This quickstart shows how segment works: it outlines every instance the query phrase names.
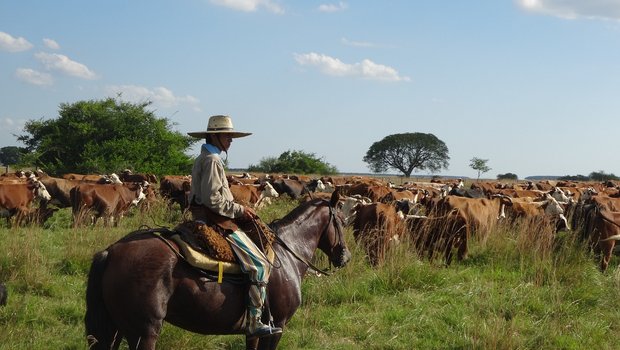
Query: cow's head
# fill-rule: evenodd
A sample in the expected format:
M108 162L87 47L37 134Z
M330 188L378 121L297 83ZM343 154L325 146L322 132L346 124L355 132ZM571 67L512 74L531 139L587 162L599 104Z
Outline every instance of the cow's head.
M116 173L112 173L109 177L109 181L110 179L111 183L118 184L122 184L122 182L119 177Z
M47 190L45 186L45 185L35 178L30 180L31 185L33 186L33 190L35 195L35 197L37 197L44 201L48 201L51 200L51 196Z
M558 225L558 229L565 227L570 231L570 227L566 218L564 214L564 209L560 204L554 197L547 193L546 195L546 199L543 205L545 214L558 219L562 225Z
M557 187L554 187L549 193L553 198L559 202L568 203L570 198L565 194L563 190Z
M441 188L440 190L440 194L441 198L444 198L448 196L448 195L452 190L452 186L448 184L444 184Z
M413 208L414 207L414 203L409 199L406 198L395 201L396 210L399 217L399 218L404 219L410 212Z
M137 197L131 202L132 205L136 205L142 200L146 198L146 194L144 193L144 189L141 183L140 185L138 185L137 193Z
M584 201L586 201L590 199L594 196L598 194L598 192L592 187L588 187L581 196L581 200Z
M272 197L277 197L280 195L279 194L269 182L265 182L265 184L261 194L262 194L262 196L267 198Z
M372 202L369 198L363 197L360 195L354 195L350 197L345 197L341 198L341 202L340 209L345 219L345 225L348 225L353 222L354 219L357 212L361 206L369 204Z

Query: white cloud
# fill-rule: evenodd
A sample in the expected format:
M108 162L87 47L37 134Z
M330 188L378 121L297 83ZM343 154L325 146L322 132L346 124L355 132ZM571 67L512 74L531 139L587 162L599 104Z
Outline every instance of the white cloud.
M280 14L284 14L284 9L276 3L270 0L211 0L211 3L215 4L215 5L227 7L232 9L247 12L253 12L257 11L261 7L263 7L269 11L273 13Z
M30 84L42 86L53 85L53 79L51 75L46 73L39 72L35 70L27 68L18 68L15 73L15 76L19 79Z
M0 50L11 52L18 52L28 50L34 46L23 37L15 38L9 34L4 32L0 32Z
M122 99L137 102L151 101L156 105L161 107L168 108L174 107L182 104L189 105L196 111L200 111L199 105L200 101L195 97L190 95L182 96L175 96L172 91L164 87L158 87L151 89L145 87L133 85L111 85L104 88L107 94L115 96L120 93Z
M45 46L50 49L55 50L61 49L58 43L55 40L47 38L44 38L43 41Z
M41 62L47 70L56 70L68 75L84 79L92 80L97 78L96 74L83 64L69 59L67 56L59 54L52 54L40 52L35 54L35 58Z
M394 68L379 64L367 59L362 60L362 62L351 64L345 63L336 58L321 54L312 53L306 54L295 54L295 59L301 66L315 66L322 72L329 75L343 77L349 76L354 77L359 77L370 80L391 81L410 81L411 79L405 76L400 76L398 72Z
M347 10L348 6L345 2L340 2L336 4L322 4L318 7L318 11L331 13L335 12Z
M536 12L568 19L586 18L593 19L603 19L620 20L620 1L616 0L517 0L520 6L529 11Z

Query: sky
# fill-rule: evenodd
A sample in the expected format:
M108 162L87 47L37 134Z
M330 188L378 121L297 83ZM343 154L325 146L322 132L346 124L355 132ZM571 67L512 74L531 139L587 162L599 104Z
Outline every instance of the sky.
M27 120L57 119L60 104L119 96L129 102L149 102L157 117L170 119L174 129L183 133L205 130L209 116L218 114L231 115L236 130L254 133L249 137L234 140L227 159L231 168L244 168L292 149L315 155L344 173L370 173L363 158L371 145L392 134L413 132L432 133L449 147L449 167L439 175L476 177L478 173L469 166L472 158L486 159L491 170L482 177L495 178L498 174L513 173L522 178L535 175L587 175L596 170L620 175L620 158L614 155L620 145L620 0L398 0L322 1L306 0L196 0L18 1L0 0L0 146L25 146L16 140ZM200 152L198 144L187 152L193 156ZM429 172L420 170L412 175L425 175Z

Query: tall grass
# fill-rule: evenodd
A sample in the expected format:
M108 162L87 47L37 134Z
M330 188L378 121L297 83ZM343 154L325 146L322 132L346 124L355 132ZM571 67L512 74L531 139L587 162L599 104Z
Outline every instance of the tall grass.
M432 262L418 254L414 245L405 240L387 250L385 262L378 268L368 266L363 248L354 242L350 228L346 231L348 244L353 254L352 262L331 276L308 274L302 287L303 303L286 328L280 346L284 349L508 349L614 349L620 334L620 272L616 258L606 273L599 272L595 258L573 232L554 234L545 222L524 221L497 225L484 239L475 235L470 242L469 259L446 266L439 257ZM8 305L0 308L0 349L87 349L83 323L86 280L92 255L139 226L175 225L183 215L160 204L146 213L136 211L124 218L119 227L105 228L101 226L71 229L71 214L65 209L58 211L45 227L0 228L0 280L6 283L9 293ZM202 336L165 324L159 342L159 349L243 349L243 336ZM283 216L297 204L293 200L279 199L258 214L267 222ZM326 256L318 252L314 262L321 267L329 266Z

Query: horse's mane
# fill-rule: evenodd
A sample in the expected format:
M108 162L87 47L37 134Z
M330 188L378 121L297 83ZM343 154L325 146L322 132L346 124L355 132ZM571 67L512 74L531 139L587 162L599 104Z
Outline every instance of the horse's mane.
M292 210L282 218L273 220L269 225L277 234L279 228L291 224L296 218L300 216L302 212L306 211L308 207L313 206L318 206L321 204L325 204L329 205L328 201L324 199L316 198L301 204Z

